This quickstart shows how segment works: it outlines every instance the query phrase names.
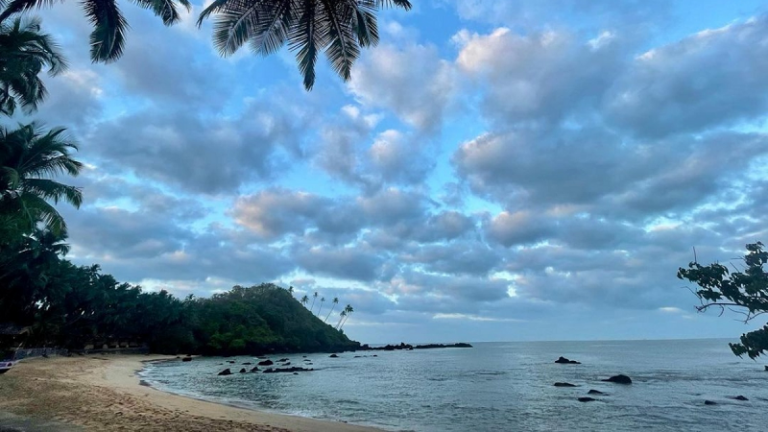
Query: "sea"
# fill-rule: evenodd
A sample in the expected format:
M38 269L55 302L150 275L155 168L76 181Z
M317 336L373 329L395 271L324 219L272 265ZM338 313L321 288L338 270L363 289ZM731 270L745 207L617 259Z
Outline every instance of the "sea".
M139 374L150 385L167 392L250 409L372 426L391 431L457 432L526 431L768 431L768 373L764 367L768 359L757 362L736 357L730 351L727 340L701 340L480 343L473 347L406 351L346 352L333 359L327 354L299 354L270 356L274 359L289 358L293 366L303 366L309 358L315 371L297 374L238 373L241 368L251 369L257 360L249 356L197 358L190 362L153 363ZM634 382L629 386L600 381L616 374L627 374ZM605 393L591 402L578 402L591 388ZM554 364L559 355L579 361L580 365ZM554 387L555 381L575 384L573 388ZM227 367L235 373L229 377L216 375ZM745 396L749 401L733 400L737 396Z

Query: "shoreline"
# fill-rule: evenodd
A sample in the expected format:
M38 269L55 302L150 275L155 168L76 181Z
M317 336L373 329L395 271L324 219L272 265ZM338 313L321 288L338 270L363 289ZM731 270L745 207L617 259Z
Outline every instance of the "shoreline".
M0 379L0 411L35 421L54 421L69 427L73 426L85 431L188 431L213 432L236 431L269 432L383 432L382 429L339 422L266 412L209 401L163 391L157 388L141 384L140 373L148 363L176 360L174 356L111 355L76 358L56 357L47 359L39 358L22 361Z

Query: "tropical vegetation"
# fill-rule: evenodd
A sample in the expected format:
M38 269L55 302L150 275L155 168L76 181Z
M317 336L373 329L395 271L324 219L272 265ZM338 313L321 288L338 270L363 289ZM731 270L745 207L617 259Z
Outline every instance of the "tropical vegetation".
M746 245L747 252L744 256L740 269L735 267L732 272L726 265L718 263L703 266L695 260L689 264L687 268L680 268L677 277L698 284L698 289L694 291L702 303L696 308L701 312L713 308L718 309L722 315L726 309L742 314L744 322L747 323L768 312L768 275L764 267L768 261L768 253L761 242ZM739 343L730 344L732 351L739 356L746 355L753 359L765 354L768 350L768 323L761 328L742 335Z
M206 19L214 16L213 42L222 56L232 55L247 43L255 54L266 56L274 53L286 45L294 53L306 89L311 90L315 84L317 56L324 51L334 71L346 81L350 78L352 65L359 56L362 48L374 46L380 41L376 13L383 7L398 7L409 11L412 6L409 0L214 0L200 14L197 22L200 27ZM90 37L91 59L95 62L110 62L122 57L128 24L115 0L83 0L82 5L86 16L93 26ZM180 21L179 6L190 9L190 0L134 0L139 6L151 10L169 26ZM10 0L0 17L0 21L11 15L37 7L51 5L50 0Z
M79 188L58 181L61 176L77 176L85 165L73 157L78 146L67 138L65 128L47 129L32 121L12 128L0 126L0 324L27 329L27 344L41 346L55 346L77 350L107 346L146 345L154 352L223 354L356 349L359 344L348 339L340 329L327 324L293 298L293 286L286 290L269 283L247 288L236 286L229 291L206 299L190 296L182 301L165 291L146 292L140 287L118 281L95 265L77 266L65 258L68 252L66 222L54 206L62 201L79 208L84 196ZM45 70L52 75L60 73L66 64L51 38L42 32L39 19L19 17L19 13L44 1L13 1L0 16L0 114L10 116L20 107L31 114L47 94L39 75ZM119 14L110 13L116 9L115 3L86 0L84 5L96 28L92 40L95 60L115 58L122 45ZM143 6L152 8L168 22L175 20L171 2L138 2ZM119 30L117 35L109 29L116 24Z

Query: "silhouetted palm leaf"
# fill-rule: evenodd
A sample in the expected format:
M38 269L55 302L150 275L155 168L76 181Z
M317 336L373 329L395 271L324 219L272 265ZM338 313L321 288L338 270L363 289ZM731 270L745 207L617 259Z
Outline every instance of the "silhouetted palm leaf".
M412 4L406 0L216 0L203 10L198 19L198 26L212 15L216 15L214 26L214 44L222 55L231 55L248 42L255 53L265 55L272 53L287 44L289 49L295 53L298 66L303 78L305 88L311 90L315 81L315 70L318 53L324 50L334 71L346 80L350 77L352 64L360 56L360 48L376 45L379 39L376 13L380 8L394 6L409 10Z

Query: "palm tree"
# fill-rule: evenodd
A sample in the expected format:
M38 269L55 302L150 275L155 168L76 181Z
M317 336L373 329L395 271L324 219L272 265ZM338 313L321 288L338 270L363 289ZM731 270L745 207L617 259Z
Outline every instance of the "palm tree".
M325 321L327 324L327 320L335 307L335 305L339 303L338 297L334 297L334 298L332 302L332 307L327 316L326 317Z
M317 311L317 315L319 318L325 299L324 297L321 297L320 302L321 302L319 306L318 313Z
M82 195L79 188L62 184L51 179L55 175L65 173L76 177L84 165L70 157L70 151L77 148L75 144L65 138L63 128L56 128L45 133L34 122L14 130L0 128L0 215L18 221L29 229L41 222L56 234L64 232L66 228L63 218L48 201L56 203L63 199L78 208L82 202Z
M340 319L336 327L337 330L340 329L341 324L347 314L343 309L340 314Z
M294 290L295 289L291 286L289 286L288 290L287 290L291 296L293 296Z
M94 27L90 35L91 59L95 62L108 62L116 60L122 55L125 42L125 35L128 25L119 8L116 0L83 0L81 3L87 18ZM133 0L141 7L151 10L162 19L164 24L169 26L179 21L180 17L177 10L177 4L189 10L191 6L189 0ZM2 0L0 5L8 4L5 9L0 15L0 23L11 15L39 7L49 6L54 2L50 0Z
M312 304L310 310L311 311L313 311L313 308L316 300L318 296L318 292L315 292L313 296L313 299Z
M307 302L308 304L309 299L307 295L305 295L301 298L300 302L306 307Z
M17 16L12 19L0 19L0 113L11 116L19 105L28 112L36 109L38 104L47 96L47 90L39 75L45 68L52 77L66 70L66 62L59 52L59 48L49 35L41 32L41 22L39 18L27 19Z
M343 325L346 324L347 321L349 317L354 311L353 307L352 306L348 304L345 308L343 312L345 312L345 315L346 317L340 325L339 329L343 328Z
M318 53L324 51L335 72L345 80L350 78L351 66L360 54L360 48L377 45L379 39L376 12L383 7L396 6L409 11L412 5L409 0L215 0L199 15L198 26L212 14L216 14L213 41L222 56L231 55L248 42L255 54L265 56L274 53L287 44L289 49L296 53L296 58L305 88L311 90L315 81L315 69Z

